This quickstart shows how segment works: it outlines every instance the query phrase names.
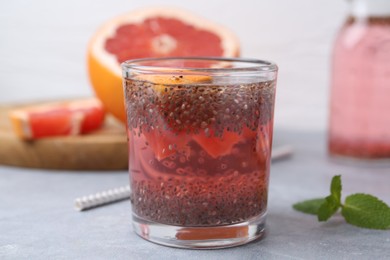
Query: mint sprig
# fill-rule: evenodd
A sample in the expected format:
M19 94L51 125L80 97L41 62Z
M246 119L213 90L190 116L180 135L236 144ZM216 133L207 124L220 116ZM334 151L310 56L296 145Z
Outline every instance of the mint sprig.
M326 221L334 215L341 207L341 213L347 222L353 225L360 227L372 229L390 229L390 207L385 203L372 195L360 193L353 194L346 197L344 204L341 203L341 193L342 189L341 176L337 175L332 178L330 189L330 195L324 198L320 198L308 200L294 204L293 208L299 211L310 214L317 215L319 221Z

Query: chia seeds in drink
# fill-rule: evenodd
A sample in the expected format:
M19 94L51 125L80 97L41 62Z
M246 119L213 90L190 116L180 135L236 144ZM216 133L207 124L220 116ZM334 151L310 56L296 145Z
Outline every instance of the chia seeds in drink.
M164 224L182 226L213 226L239 223L265 213L267 204L270 155L272 141L273 109L275 90L275 82L254 78L245 80L243 84L230 83L215 79L202 83L192 83L162 84L138 78L125 80L125 91L127 111L129 144L129 161L130 181L132 193L131 198L133 213L144 219Z

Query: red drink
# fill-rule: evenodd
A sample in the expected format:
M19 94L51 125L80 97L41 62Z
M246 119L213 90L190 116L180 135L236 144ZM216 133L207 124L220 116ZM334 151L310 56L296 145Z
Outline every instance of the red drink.
M205 58L166 58L131 61L124 64L124 85L129 143L129 165L134 231L143 238L160 244L188 248L218 248L243 244L260 237L264 234L272 137L276 74L277 67L270 62L248 60Z
M334 54L333 74L330 117L329 150L331 154L343 155L364 158L390 158L390 15L386 17L351 17L344 26L336 42ZM367 1L373 5L376 1ZM389 11L389 3L385 3ZM383 8L379 11L387 10Z
M270 154L272 135L272 123L274 92L274 82L260 82L237 85L216 85L212 83L201 85L161 85L143 81L126 80L126 96L128 113L131 183L133 212L140 217L161 223L182 226L197 226L222 225L238 223L264 213L266 209ZM145 106L144 99L154 100Z

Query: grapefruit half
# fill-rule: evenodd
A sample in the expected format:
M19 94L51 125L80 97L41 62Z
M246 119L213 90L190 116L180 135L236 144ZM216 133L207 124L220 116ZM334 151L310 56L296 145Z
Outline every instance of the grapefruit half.
M120 64L125 61L131 59L153 57L184 56L212 56L235 57L239 55L239 43L236 35L223 26L217 24L195 15L190 12L174 8L163 8L149 8L133 11L108 21L100 28L92 38L88 47L88 70L91 83L96 95L103 103L107 111L123 122L126 122L122 84L122 76Z

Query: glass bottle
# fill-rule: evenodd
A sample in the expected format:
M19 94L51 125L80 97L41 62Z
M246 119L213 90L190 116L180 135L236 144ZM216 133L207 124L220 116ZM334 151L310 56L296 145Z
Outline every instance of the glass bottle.
M350 14L340 31L336 40L334 48L332 70L330 115L328 143L329 154L333 155L371 159L390 159L390 0L350 0Z

